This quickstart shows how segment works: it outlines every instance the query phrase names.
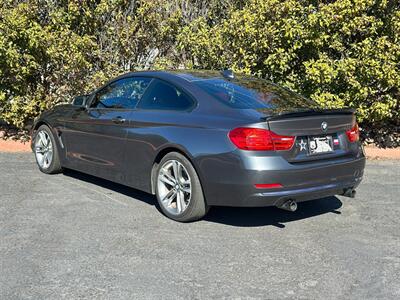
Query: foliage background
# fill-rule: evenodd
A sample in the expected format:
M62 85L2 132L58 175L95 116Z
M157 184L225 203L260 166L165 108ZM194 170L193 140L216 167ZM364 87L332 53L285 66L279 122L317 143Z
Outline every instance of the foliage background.
M400 108L400 0L209 0L152 0L0 0L0 119L21 128L41 112L59 103L68 101L75 95L87 92L109 79L124 72L143 69L184 68L208 68L213 69L232 68L236 71L263 77L288 87L329 107L356 107L365 134L386 145L395 146L399 144Z

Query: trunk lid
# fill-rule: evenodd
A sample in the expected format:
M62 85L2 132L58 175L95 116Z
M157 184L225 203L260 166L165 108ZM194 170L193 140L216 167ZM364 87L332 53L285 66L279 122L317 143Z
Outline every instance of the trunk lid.
M268 122L270 129L278 134L285 135L299 136L300 135L316 135L336 133L339 131L345 131L351 128L355 121L354 114L354 110L350 109L329 109L325 110L319 109L321 110L299 110L283 112L275 115L271 115L261 118ZM323 123L325 122L326 128Z
M326 110L318 109L310 110L296 110L281 112L272 115L270 110L269 114L262 119L268 123L269 129L279 135L296 137L293 147L287 151L279 151L280 155L284 156L291 163L302 162L333 158L340 156L352 155L352 152L356 151L354 145L348 141L346 131L351 129L355 123L354 109L330 109Z

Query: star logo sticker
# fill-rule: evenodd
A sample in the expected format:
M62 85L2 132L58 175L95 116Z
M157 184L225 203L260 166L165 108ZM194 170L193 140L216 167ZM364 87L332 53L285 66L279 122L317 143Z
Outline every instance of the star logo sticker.
M307 144L302 138L299 144L298 144L300 147L300 151L307 150Z

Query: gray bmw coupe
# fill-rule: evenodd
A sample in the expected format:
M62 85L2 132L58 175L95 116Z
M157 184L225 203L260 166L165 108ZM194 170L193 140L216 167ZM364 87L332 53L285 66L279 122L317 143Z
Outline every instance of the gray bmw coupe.
M64 168L73 169L132 187L156 195L159 206L166 216L178 221L192 221L202 218L211 206L275 206L292 211L296 210L298 202L334 195L355 196L355 189L361 181L365 164L365 157L359 141L359 132L353 109L324 109L314 102L265 80L234 74L228 71L149 71L130 73L116 78L88 95L78 96L69 104L58 105L35 120L32 130L32 147L40 170L48 174L60 172Z

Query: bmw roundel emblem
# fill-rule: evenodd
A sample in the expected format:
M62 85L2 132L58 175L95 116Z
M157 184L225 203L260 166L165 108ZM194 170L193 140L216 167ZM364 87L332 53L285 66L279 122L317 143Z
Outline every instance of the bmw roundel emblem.
M321 123L321 127L322 131L326 132L328 128L328 123L324 121L324 122Z

